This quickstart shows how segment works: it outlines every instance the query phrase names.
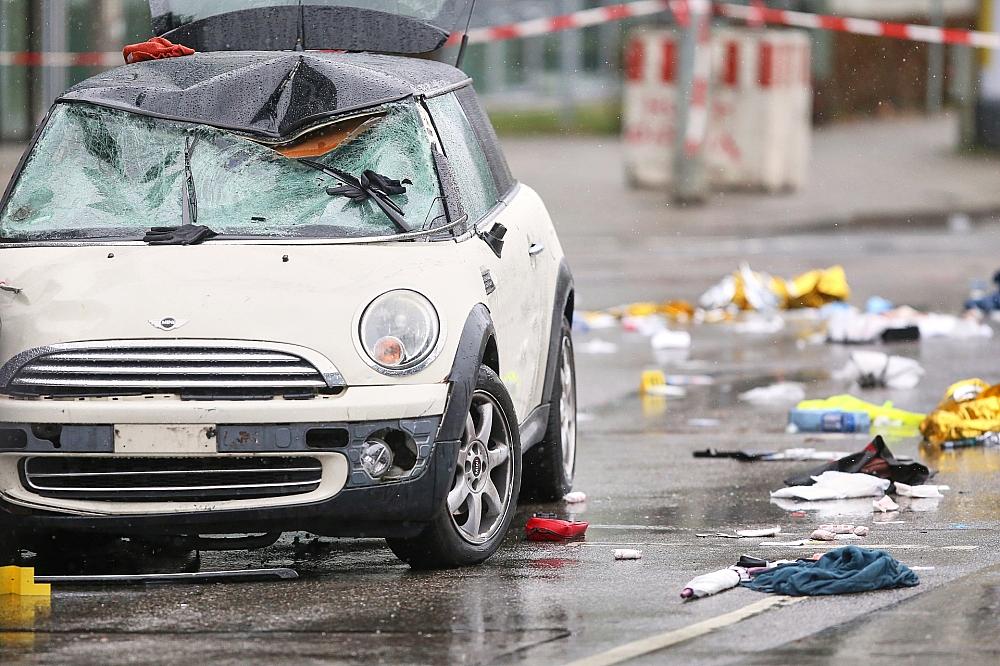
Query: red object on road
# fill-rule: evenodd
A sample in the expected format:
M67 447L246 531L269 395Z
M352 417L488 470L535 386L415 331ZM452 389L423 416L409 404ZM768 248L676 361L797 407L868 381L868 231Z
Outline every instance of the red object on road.
M571 521L536 515L529 519L525 527L527 539L531 541L563 541L584 535L590 523L581 521Z
M193 49L179 44L175 44L162 37L155 37L145 42L126 46L123 50L123 54L126 64L131 64L144 61L186 56L196 53Z

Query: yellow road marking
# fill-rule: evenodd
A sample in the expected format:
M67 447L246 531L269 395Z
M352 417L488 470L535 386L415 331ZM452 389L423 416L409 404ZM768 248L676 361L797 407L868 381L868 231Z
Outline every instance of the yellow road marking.
M565 666L611 666L687 641L762 613L774 607L790 604L803 601L805 597L778 596L770 596L731 612L680 628L622 645L607 651L571 662Z

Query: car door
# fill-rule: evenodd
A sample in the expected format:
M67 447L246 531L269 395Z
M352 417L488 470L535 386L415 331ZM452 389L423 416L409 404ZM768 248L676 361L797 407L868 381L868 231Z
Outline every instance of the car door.
M497 169L497 155L491 159L484 149L459 97L455 92L427 99L427 105L456 178L464 210L481 234L501 223L506 229L500 257L488 245L476 239L465 241L476 244L475 256L483 276L486 295L484 301L490 310L496 330L502 380L510 393L519 417L522 421L540 402L540 373L544 374L544 351L547 347L548 332L544 330L552 304L543 305L542 292L534 282L539 261L527 209L516 201L517 195L503 197L500 190L505 184L503 173L499 179L493 175ZM507 189L511 190L514 184L506 171Z

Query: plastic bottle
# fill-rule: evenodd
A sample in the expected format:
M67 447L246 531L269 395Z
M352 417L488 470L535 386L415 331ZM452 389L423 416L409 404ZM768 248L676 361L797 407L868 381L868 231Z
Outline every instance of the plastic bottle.
M871 424L869 415L865 412L859 412L836 410L816 410L794 409L789 412L789 423L794 426L800 432L840 432L844 433L863 432L868 432Z

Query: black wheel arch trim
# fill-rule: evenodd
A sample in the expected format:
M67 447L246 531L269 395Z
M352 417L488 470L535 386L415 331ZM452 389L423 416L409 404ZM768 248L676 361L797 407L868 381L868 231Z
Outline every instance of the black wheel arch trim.
M560 346L563 317L568 317L572 323L574 303L574 281L567 263L563 258L559 266L553 305L548 355L543 390L543 405L549 405L554 388L559 361Z
M461 439L472 397L477 382L479 369L486 355L489 344L495 337L495 330L492 318L486 306L480 303L473 307L468 316L462 332L456 354L448 380L451 385L447 406L438 433L438 439L447 440L457 440Z

